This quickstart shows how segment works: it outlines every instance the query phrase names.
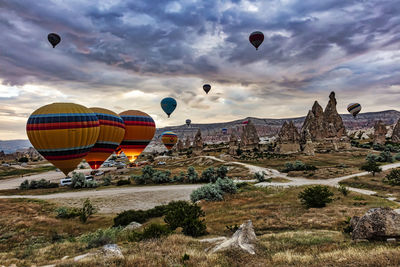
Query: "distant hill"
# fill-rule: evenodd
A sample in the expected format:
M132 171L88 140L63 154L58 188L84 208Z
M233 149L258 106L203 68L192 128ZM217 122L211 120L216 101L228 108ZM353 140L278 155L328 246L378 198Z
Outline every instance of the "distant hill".
M26 149L32 146L29 140L18 139L16 140L0 140L0 151L4 151L4 153L8 154L13 153L20 149Z
M240 134L244 121L252 120L252 121L256 126L258 134L262 137L270 137L277 134L284 121L293 121L295 125L300 129L306 116L302 116L304 117L276 119L265 119L252 117L248 117L243 119L227 122L203 124L193 124L188 128L184 123L183 125L160 128L157 129L154 139L157 139L160 134L165 131L174 131L181 138L188 136L192 138L200 128L203 138L206 142L215 142L223 140L227 141L229 135L233 132ZM355 120L350 114L340 114L347 130L365 129L373 127L376 121L381 120L387 125L395 124L400 117L400 112L395 110L386 110L388 111L360 113ZM2 150L6 153L12 153L19 149L29 148L31 145L28 140L9 140L7 141L0 141L0 151ZM224 136L221 131L222 128L228 128L228 134Z

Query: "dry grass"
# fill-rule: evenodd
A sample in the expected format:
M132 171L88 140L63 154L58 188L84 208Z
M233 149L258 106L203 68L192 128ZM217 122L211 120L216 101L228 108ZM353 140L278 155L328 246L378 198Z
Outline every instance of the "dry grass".
M39 173L51 171L56 169L57 168L51 165L52 166L41 166L33 168L29 168L19 169L11 167L0 167L0 179L6 179L10 178L17 177L28 174Z

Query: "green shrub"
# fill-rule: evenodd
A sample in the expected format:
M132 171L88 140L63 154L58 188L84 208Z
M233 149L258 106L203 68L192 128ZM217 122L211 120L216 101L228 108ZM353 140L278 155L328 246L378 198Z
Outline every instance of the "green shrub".
M144 228L142 232L133 231L128 237L128 240L131 241L137 242L142 240L153 239L157 239L163 236L166 236L172 233L172 230L166 225L164 225L153 223L148 226Z
M200 217L204 217L205 215L204 211L196 204L191 204L185 201L173 201L168 204L164 221L169 225L170 229L174 230L179 227L182 227L182 231L185 235L189 235L194 237L204 235L206 232L206 226L204 220L200 220Z
M80 221L84 223L86 223L86 222L90 216L97 212L97 211L96 207L94 207L89 199L88 198L84 201L83 206L80 211Z
M392 154L391 155L390 151L382 151L379 156L378 161L381 162L387 162L391 163L395 161L394 160Z
M191 167L188 167L187 172L187 177L189 182L192 183L198 183L199 181L197 172L196 172L194 167L193 166L189 166Z
M117 186L127 185L131 184L131 183L130 179L124 180L123 178L121 181L120 179L117 183Z
M134 180L135 184L144 184L146 183L146 179L141 175L132 175L130 178Z
M392 169L389 174L386 175L385 178L384 182L388 183L390 185L400 185L400 169L398 168L394 169Z
M226 178L228 172L228 168L225 166L221 166L217 169L217 173L216 173L218 178L222 178L222 179Z
M396 159L394 160L400 161L400 153L397 153L394 158Z
M265 172L257 172L254 174L254 178L259 182L263 182L267 181L265 179Z
M152 218L160 217L164 215L167 205L161 205L145 211L141 210L130 210L124 211L118 214L114 219L114 226L125 226L133 222L143 223Z
M23 163L28 163L29 161L30 160L26 157L22 157L18 159L18 162Z
M174 182L176 182L180 183L184 182L185 178L185 174L182 170L179 175L175 175L172 180Z
M339 185L338 189L340 193L341 193L345 196L347 196L349 192L349 190L346 186L342 185Z
M151 181L156 184L169 183L171 181L170 178L171 172L169 171L156 171L155 173L154 171Z
M77 208L61 207L60 207L56 209L57 216L56 214L57 219L58 218L62 218L65 219L74 218L80 216L81 210Z
M207 201L219 201L223 200L223 192L219 187L214 184L209 184L203 185L203 186L193 191L190 196L192 202L196 202L196 201L204 199Z
M122 228L118 227L112 227L114 228L103 229L99 229L92 233L87 234L82 236L80 239L80 241L87 243L87 248L94 248L102 246L109 244L116 243L121 232Z
M228 178L223 178L225 179L219 178L218 179L215 183L215 185L219 187L223 192L233 194L237 192L237 187L233 180Z
M104 176L102 180L103 180L103 181L102 185L104 186L108 186L112 184L112 182L111 175L109 174L105 176Z
M285 164L285 168L283 171L283 172L298 171L303 171L316 170L317 168L313 165L306 164L300 161L296 161L294 162L286 162Z
M378 173L382 171L381 167L377 164L377 162L371 159L369 160L367 160L367 162L363 164L360 168L360 170L364 170L373 174L374 177L376 172L377 173Z
M35 180L31 180L30 182L27 180L26 180L20 184L19 188L22 190L35 189L42 189L51 188L55 188L59 187L59 184L48 181L44 179L42 179L37 181Z
M327 186L316 185L316 186L309 187L305 188L302 192L300 192L298 197L300 198L302 204L306 206L308 208L318 208L325 207L327 203L333 202L331 201L334 199L330 198L334 195L329 189Z
M210 182L214 183L217 179L217 174L213 167L210 167L208 168L202 172L200 182Z
M97 182L95 181L87 181L84 174L83 173L79 173L73 172L71 180L70 188L92 188L97 187Z

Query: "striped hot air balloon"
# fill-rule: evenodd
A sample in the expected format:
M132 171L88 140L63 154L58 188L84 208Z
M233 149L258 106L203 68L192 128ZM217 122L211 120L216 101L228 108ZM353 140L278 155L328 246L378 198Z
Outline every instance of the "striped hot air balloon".
M178 141L178 137L174 132L170 131L165 131L167 132L163 132L161 136L161 139L163 143L168 150L171 150L173 147Z
M74 170L81 161L89 152L96 142L100 131L99 121L95 113L89 109L81 105L70 103L54 103L42 107L33 112L29 118L26 127L28 138L35 149L46 159L62 171L65 175Z
M125 135L123 140L120 145L123 152L128 158L130 162L134 162L137 158L150 142L155 134L156 128L154 120L147 114L143 112L136 110L129 110L123 112L119 114L123 120L125 124Z
M103 163L115 150L119 146L121 142L124 137L125 131L125 125L122 119L119 115L112 111L107 109L94 107L95 108L90 108L96 115L99 121L100 125L100 133L98 138L94 146L85 158L87 163L91 166L92 169L98 169Z
M361 111L361 105L358 103L352 103L347 106L347 108L348 112L352 114L354 118L358 115L357 114Z

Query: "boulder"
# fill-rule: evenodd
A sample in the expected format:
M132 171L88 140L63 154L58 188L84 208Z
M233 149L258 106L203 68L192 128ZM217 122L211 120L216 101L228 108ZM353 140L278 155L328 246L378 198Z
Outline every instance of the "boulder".
M393 210L389 208L374 208L367 211L365 215L360 218L353 217L350 223L353 228L352 237L353 240L360 240L364 239L371 240L385 240L389 238L396 238L400 237L400 214Z
M255 254L255 244L257 240L254 230L253 225L251 220L249 220L241 225L240 225L239 229L234 233L232 237L228 239L224 237L220 237L216 238L200 240L202 242L207 242L218 243L215 247L208 250L213 253L223 250L231 249L235 248L236 249L240 249L250 254Z
M375 144L379 144L384 145L386 141L386 136L387 132L386 125L380 120L375 123L374 128L373 143Z
M135 222L131 222L131 223L127 225L124 229L124 230L128 230L131 231L139 228L143 225L142 224Z
M101 255L106 259L124 259L124 256L121 251L118 245L116 244L106 244L108 245L104 245L100 252L100 256Z

